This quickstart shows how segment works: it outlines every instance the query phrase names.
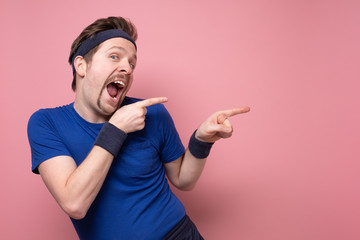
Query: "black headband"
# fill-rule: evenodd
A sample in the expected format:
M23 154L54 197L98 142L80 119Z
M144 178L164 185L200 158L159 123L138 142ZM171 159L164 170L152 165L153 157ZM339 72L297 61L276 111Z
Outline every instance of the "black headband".
M73 74L75 74L75 72L74 61L77 56L81 56L83 57L91 50L98 45L107 40L113 38L120 37L128 40L134 44L136 50L138 48L137 47L134 40L125 32L119 29L113 29L104 31L98 33L92 37L87 39L79 46L77 50L73 56L72 61Z

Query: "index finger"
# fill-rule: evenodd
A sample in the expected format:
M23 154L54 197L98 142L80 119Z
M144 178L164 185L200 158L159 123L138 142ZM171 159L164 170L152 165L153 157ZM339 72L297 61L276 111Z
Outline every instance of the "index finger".
M223 123L226 119L235 115L236 115L248 112L250 111L250 107L246 106L248 107L239 108L235 108L222 111L218 112L220 113L218 116L218 121L219 123Z
M168 101L168 98L166 97L154 97L156 98L151 98L140 101L136 103L138 105L142 107L148 107L156 104L163 103L164 103Z
M237 108L229 109L221 112L224 114L228 117L232 117L232 116L248 112L250 111L250 109L247 105L247 107L239 108Z

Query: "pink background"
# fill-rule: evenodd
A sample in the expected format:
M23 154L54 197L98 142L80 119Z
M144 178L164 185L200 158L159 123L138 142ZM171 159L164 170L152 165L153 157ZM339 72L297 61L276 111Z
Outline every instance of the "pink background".
M26 129L28 118L36 109L66 104L72 102L75 94L71 91L71 69L67 63L70 45L82 29L97 18L118 15L130 18L139 30L138 65L130 95L143 98L167 95L170 101L166 104L185 144L193 131L208 115L218 110L249 105L253 109L250 113L232 118L235 130L233 138L216 143L203 175L193 192L177 192L191 216L206 239L283 240L317 240L360 239L360 150L360 99L359 94L360 60L360 1L299 0L291 1L284 0L160 1L88 1L28 1L0 0L0 47L1 151L2 161L0 209L0 239L78 239L69 219L59 208L48 192L41 179L30 172L30 150L27 140Z

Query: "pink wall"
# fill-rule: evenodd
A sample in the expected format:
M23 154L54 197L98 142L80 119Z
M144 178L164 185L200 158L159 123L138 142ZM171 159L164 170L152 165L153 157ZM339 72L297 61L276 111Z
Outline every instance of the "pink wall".
M171 100L166 105L173 117L184 143L200 122L213 112L221 109L247 105L253 107L250 113L232 119L236 131L231 139L216 143L201 180L194 192L178 193L206 239L283 240L317 240L360 239L360 162L360 99L359 94L360 60L360 1L299 0L209 1L107 1L33 1L0 0L0 57L1 141L2 163L0 209L0 239L77 239L69 219L57 206L39 177L30 172L30 153L26 133L27 121L32 112L42 107L51 107L72 102L74 95L70 89L71 72L67 59L71 43L83 27L100 17L119 15L131 18L139 30L139 60L131 95L143 98L165 95Z

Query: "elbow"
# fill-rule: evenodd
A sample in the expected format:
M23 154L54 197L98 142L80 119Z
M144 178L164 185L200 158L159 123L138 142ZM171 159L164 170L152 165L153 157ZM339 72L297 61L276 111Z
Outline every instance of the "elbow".
M87 212L88 209L84 208L81 204L73 203L68 202L61 205L62 208L67 215L72 218L76 220L80 220L84 218L86 216Z
M196 184L195 183L193 184L182 184L182 185L180 184L176 186L179 190L186 191L190 191L194 189Z
M178 176L175 178L176 177L170 178L168 178L172 184L174 186L178 189L182 191L190 191L194 189L198 179L182 177Z
M72 213L68 213L68 214L72 219L79 220L83 219L86 215L86 213L80 212L70 212Z
M191 191L195 188L193 187L183 187L178 189L182 190L180 191Z

